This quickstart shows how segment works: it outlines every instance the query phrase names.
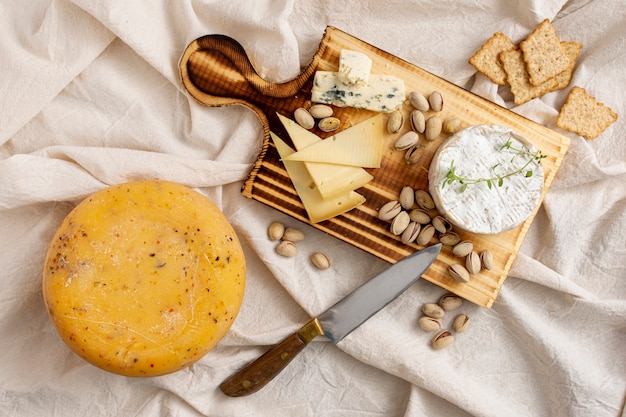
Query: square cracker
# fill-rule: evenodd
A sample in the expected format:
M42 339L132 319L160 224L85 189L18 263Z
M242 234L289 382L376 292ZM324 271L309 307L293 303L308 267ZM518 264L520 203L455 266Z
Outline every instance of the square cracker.
M500 32L496 32L491 38L487 40L475 54L469 59L469 63L474 66L477 70L485 75L492 81L497 84L502 85L506 85L506 74L500 61L499 54L504 51L517 49L517 45L514 44L508 36Z
M556 123L557 126L568 131L573 132L588 139L595 139L618 118L617 114L610 108L599 102L584 89L575 85L572 89L559 113Z
M511 88L511 91L514 97L514 104L520 105L555 89L558 84L557 78L551 78L547 80L539 86L534 86L530 83L528 74L526 69L522 51L518 50L504 51L500 54L500 59L503 63L503 67L507 75L507 80Z
M505 51L500 54L500 58L507 76L507 81L511 87L511 91L514 96L514 101L516 105L522 104L532 99L552 91L562 89L568 86L571 80L576 61L583 45L575 42L561 42L561 46L570 61L569 67L561 73L537 86L533 86L530 82L528 73L523 58L523 54L521 50Z
M561 48L561 43L554 28L551 24L549 19L545 19L541 24L537 26L534 30L520 45L529 76L529 80L532 85L538 86L547 80L554 77L567 69L569 65L569 60Z

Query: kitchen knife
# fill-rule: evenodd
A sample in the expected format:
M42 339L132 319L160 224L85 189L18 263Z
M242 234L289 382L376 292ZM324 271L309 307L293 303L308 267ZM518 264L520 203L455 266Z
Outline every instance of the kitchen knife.
M361 324L404 292L424 273L435 260L443 245L437 244L417 252L396 263L360 286L317 317L310 321L296 332L272 348L260 357L226 380L219 387L227 395L233 397L249 395L259 390L271 380L311 341L319 335L324 335L336 344Z

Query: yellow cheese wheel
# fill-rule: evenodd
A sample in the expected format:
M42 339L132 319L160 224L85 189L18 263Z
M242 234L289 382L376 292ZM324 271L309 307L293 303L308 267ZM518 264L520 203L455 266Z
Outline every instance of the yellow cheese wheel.
M111 372L128 376L155 376L170 373L191 365L209 352L228 331L240 309L245 285L245 259L240 243L231 225L221 211L206 197L182 185L164 181L140 181L109 187L85 199L71 211L61 224L48 249L43 272L43 294L50 318L64 342L77 354L92 364Z

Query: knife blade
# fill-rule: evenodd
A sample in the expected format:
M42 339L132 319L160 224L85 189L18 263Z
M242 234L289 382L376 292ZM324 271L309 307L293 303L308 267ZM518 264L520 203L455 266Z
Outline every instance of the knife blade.
M252 394L262 388L293 360L297 354L317 336L324 335L335 344L339 342L360 325L408 289L432 264L440 252L442 245L438 244L414 253L386 269L354 290L327 310L311 320L297 331L273 347L261 356L227 379L219 386L227 396L236 397Z

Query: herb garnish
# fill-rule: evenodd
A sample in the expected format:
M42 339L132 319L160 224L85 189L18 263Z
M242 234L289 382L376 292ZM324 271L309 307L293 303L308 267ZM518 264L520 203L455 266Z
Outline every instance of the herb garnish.
M501 174L496 172L496 170L500 164L494 165L491 169L494 177L486 178L467 178L456 175L456 167L453 160L451 161L450 168L446 175L446 178L442 184L442 188L457 181L462 185L460 191L464 192L469 184L475 184L485 182L490 190L494 184L502 186L505 178L522 173L526 177L532 177L534 171L526 168L534 161L540 164L542 160L548 155L543 154L540 150L534 153L530 152L524 148L520 149L513 146L510 138L506 143L499 148L499 151L510 150L514 152L511 163L519 156L526 156L530 157L523 166L513 171Z

